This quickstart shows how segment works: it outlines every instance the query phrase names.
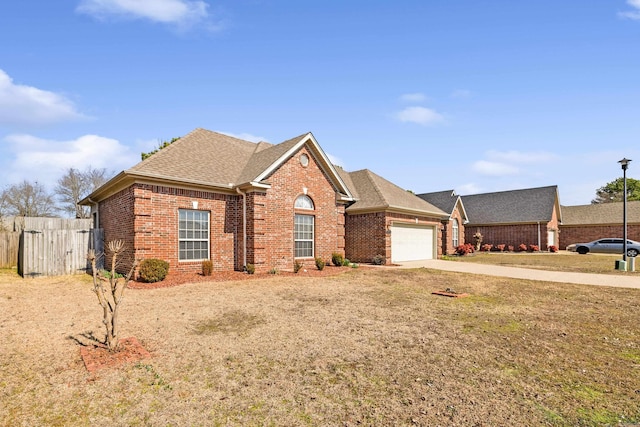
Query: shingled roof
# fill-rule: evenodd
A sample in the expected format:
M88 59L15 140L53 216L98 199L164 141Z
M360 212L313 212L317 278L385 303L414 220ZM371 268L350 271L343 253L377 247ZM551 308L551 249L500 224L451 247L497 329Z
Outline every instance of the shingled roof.
M557 185L544 187L462 196L461 197L467 213L470 225L479 225L525 223L547 222L551 220L555 205L558 210L558 221L562 221Z
M268 178L273 171L305 144L327 174L342 199L346 201L353 200L349 190L311 133L307 133L275 145L264 142L254 143L204 129L198 128L129 169L122 172L84 199L81 203L91 203L102 199L137 180L166 182L229 191L248 186L268 186Z
M348 173L350 180L350 188L353 188L352 194L357 194L357 201L345 209L347 213L367 212L381 210L392 210L424 214L430 215L443 218L448 217L448 214L435 206L427 202L367 169Z
M444 191L418 194L417 196L442 210L452 216L458 202L463 220L469 219L467 217L466 210L459 195L456 194L454 190L448 190Z
M606 203L585 205L567 206L562 206L563 218L563 225L569 226L582 225L601 225L622 224L623 220L623 202L614 202L612 203ZM633 224L640 224L640 201L629 201L627 204L627 222Z

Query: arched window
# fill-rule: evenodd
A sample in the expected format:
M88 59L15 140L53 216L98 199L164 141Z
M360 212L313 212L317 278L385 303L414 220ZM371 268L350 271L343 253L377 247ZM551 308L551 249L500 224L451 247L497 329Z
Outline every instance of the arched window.
M459 244L459 225L458 220L454 218L452 222L452 244L455 249Z
M294 218L294 258L314 258L314 226L315 219L314 215L295 213ZM314 205L312 199L306 195L301 195L295 200L295 209L314 210Z
M313 202L309 196L305 195L301 195L296 199L295 204L295 208L313 210L314 206Z

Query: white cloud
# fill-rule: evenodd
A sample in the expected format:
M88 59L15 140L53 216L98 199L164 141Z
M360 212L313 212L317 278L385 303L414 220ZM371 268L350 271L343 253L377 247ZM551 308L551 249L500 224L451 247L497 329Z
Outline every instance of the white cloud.
M19 126L37 126L85 118L82 114L77 111L73 102L61 95L55 93L30 86L15 84L7 73L0 69L0 125Z
M466 183L458 186L457 185L455 190L456 194L463 195L477 194L484 190L477 184L475 183Z
M547 152L524 152L512 150L503 152L491 150L486 153L486 156L490 159L502 162L519 163L542 163L554 161L558 158L555 154Z
M484 160L473 162L472 169L476 172L483 175L494 176L500 176L513 175L518 173L519 169L513 166L504 163L488 161Z
M640 0L627 0L627 4L633 8L635 8L635 10L631 11L621 12L620 11L618 15L623 18L631 19L636 20L640 20Z
M220 131L216 131L216 132L247 141L258 143L256 142L270 142L265 137L253 135L254 134L246 133L235 134L233 133Z
M110 171L117 172L130 167L140 160L140 153L131 149L114 139L93 135L85 135L73 140L64 141L48 140L25 134L13 134L4 138L9 152L3 160L7 162L4 169L9 181L16 182L26 179L30 181L38 181L50 187L54 186L56 181L67 169L72 167L82 169L90 165L94 168L105 168Z
M177 24L183 26L188 26L207 19L209 15L207 10L209 5L205 2L200 0L81 0L76 10L81 13L84 13L100 19L106 19L110 17L139 18L166 24Z
M414 123L426 126L433 125L444 122L445 121L444 116L434 110L425 107L417 106L408 107L394 115L400 121Z
M427 99L425 95L421 93L407 93L409 94L405 94L401 95L400 100L404 102L417 103L423 102Z

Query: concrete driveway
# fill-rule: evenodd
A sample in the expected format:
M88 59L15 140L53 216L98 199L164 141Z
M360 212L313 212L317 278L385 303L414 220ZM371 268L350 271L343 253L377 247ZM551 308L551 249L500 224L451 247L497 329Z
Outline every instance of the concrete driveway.
M523 279L567 283L640 289L640 276L636 273L620 274L612 275L554 271L501 266L480 264L468 262L461 262L441 260L424 260L422 261L413 261L401 263L399 268L425 268L457 272Z

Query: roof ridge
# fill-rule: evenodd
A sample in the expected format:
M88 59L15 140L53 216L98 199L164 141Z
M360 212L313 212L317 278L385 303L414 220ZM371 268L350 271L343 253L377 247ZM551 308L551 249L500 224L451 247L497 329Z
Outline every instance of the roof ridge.
M550 188L554 188L557 190L558 186L556 185L551 185L547 186L535 187L530 188L520 189L505 190L490 192L465 195L460 195L458 196L465 197L476 196L492 194L496 194L512 192L528 191L533 190L538 190Z

